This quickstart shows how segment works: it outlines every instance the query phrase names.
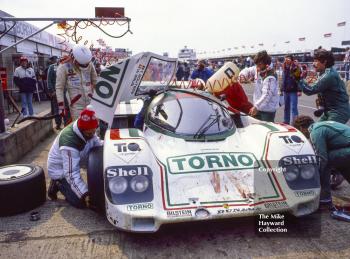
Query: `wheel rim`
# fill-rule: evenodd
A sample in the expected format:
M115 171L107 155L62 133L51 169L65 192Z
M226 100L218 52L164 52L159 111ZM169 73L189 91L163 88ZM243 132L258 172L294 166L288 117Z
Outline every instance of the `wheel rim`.
M21 165L16 165L12 166L9 166L1 168L0 169L0 181L4 181L13 180L29 175L33 172L33 168L29 166Z

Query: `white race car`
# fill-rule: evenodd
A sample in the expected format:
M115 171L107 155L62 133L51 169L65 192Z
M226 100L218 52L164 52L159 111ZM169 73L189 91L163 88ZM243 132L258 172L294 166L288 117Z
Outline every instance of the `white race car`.
M288 212L296 217L307 215L318 209L320 189L318 166L319 161L307 139L298 131L292 127L281 124L262 122L244 114L230 112L222 102L206 92L185 89L169 88L169 81L163 84L150 83L147 73L151 65L150 60L168 61L166 59L151 53L146 53L148 63L143 63L143 73L123 76L133 82L137 76L139 81L129 90L120 90L115 92L118 105L106 134L103 148L96 148L90 153L88 168L88 181L92 202L105 212L109 222L120 229L136 232L156 232L162 224L236 217L251 216L263 213ZM149 102L145 110L144 124L142 130L134 127L135 116L143 106L143 101L134 98L145 96L150 89L154 89L158 92ZM101 79L102 85L106 85L106 78L113 82L115 68L107 68ZM99 110L97 103L103 102L94 95L94 106ZM124 71L126 75L129 68L120 69L123 64L119 63L119 74ZM99 92L108 93L102 87ZM137 56L138 62L143 61Z

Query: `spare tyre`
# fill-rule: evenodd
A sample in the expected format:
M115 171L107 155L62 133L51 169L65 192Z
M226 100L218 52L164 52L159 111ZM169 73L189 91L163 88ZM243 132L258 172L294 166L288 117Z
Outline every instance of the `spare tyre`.
M42 167L25 164L18 164L16 165L12 165L0 167L0 216L8 216L28 211L41 205L46 201L46 190L45 175Z

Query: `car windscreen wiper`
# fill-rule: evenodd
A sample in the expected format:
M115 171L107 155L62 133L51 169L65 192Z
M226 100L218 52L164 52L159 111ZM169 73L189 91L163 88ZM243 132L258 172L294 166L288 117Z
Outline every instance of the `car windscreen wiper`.
M195 139L198 139L204 135L215 123L219 123L219 118L220 120L221 115L217 114L218 115L210 115L208 118L202 125L199 129L194 136ZM205 125L211 120L212 120L206 127Z

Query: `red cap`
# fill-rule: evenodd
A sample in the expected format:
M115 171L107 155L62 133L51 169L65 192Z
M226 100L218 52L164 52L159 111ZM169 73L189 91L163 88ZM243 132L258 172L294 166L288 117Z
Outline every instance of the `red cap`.
M98 126L98 120L95 115L95 113L90 107L86 107L80 114L80 116L77 123L79 129L81 130L85 130L96 129Z

